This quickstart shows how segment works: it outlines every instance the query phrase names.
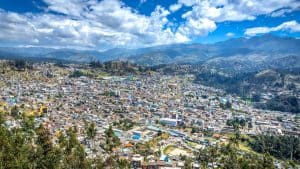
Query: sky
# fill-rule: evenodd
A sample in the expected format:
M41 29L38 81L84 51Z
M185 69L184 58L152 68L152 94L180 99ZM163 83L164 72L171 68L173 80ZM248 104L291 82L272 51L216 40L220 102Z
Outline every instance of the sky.
M231 38L248 37L271 33L280 36L287 36L296 38L300 38L300 0L0 0L0 46L11 46L15 47L34 46L40 47L85 49L99 50L99 51L117 47L126 48L136 48L179 43L213 43Z

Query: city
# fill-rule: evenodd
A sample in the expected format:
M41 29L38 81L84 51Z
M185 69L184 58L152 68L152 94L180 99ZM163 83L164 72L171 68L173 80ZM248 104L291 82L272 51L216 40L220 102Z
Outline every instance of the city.
M300 0L48 0L0 0L0 169L300 169Z
M102 73L97 77L90 77L86 76L72 77L72 72L82 69L89 71L94 70L86 66L70 64L63 68L51 63L33 64L34 69L22 71L15 71L5 67L6 61L2 61L3 72L1 76L1 105L0 110L4 112L12 112L11 109L17 108L17 113L14 118L9 118L4 124L9 128L20 127L20 121L15 117L24 115L30 117L35 117L34 126L42 124L49 129L54 142L58 141L60 132L66 133L68 129L75 126L80 143L84 145L87 157L92 158L101 156L105 159L112 153L130 161L139 168L147 165L184 168L184 161L180 160L182 156L194 157L194 152L209 146L219 144L227 144L235 130L234 126L229 126L228 121L234 119L244 120L244 124L240 129L241 134L246 135L272 134L279 135L290 134L298 136L300 132L299 123L295 114L256 109L249 103L239 97L230 95L221 90L193 83L194 75L164 75L158 72L151 72L139 75L110 76ZM121 142L108 153L104 147L105 133L110 127ZM91 140L86 135L87 124L94 124L96 133ZM137 150L135 145L151 143L148 151L153 153L146 154L141 150ZM199 167L200 163L194 162L192 166Z

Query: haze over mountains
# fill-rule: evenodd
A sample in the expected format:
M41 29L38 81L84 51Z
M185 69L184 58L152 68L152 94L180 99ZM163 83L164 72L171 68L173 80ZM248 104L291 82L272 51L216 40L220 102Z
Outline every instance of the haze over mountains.
M19 57L24 58L28 57L33 58L56 59L68 61L83 62L89 62L93 60L98 60L102 62L113 60L120 60L127 61L142 65L149 66L164 64L179 64L188 63L195 64L200 63L212 69L219 69L229 73L233 73L237 71L250 72L254 70L262 70L268 68L295 68L300 67L300 40L298 39L286 37L280 37L269 34L248 38L238 38L212 44L177 44L151 47L147 48L133 49L114 48L103 52L89 50L57 49L33 47L0 47L0 57Z

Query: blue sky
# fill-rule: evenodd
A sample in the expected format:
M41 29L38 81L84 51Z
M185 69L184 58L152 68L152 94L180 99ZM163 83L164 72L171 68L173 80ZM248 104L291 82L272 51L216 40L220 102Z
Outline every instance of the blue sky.
M117 47L135 48L176 43L212 43L225 40L231 38L256 36L267 33L271 33L280 36L300 37L300 0L294 0L194 0L87 0L0 0L0 46L35 46L59 48L93 49L100 50Z

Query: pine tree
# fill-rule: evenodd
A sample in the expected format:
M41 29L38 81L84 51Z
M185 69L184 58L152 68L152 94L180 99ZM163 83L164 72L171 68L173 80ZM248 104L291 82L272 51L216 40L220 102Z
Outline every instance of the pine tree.
M13 116L14 118L18 118L19 116L19 110L17 106L13 106L11 109L10 113L12 117Z
M36 156L37 160L36 160L38 169L39 168L43 168L54 169L58 167L61 159L61 153L58 148L55 148L52 143L50 131L42 125L41 125L36 129L37 138L36 142L37 146Z
M260 166L264 169L275 169L274 161L273 160L272 156L269 156L271 155L267 153L263 155L263 158L261 162L260 160Z
M121 144L120 139L115 135L113 130L111 125L110 127L109 125L109 127L105 132L105 147L106 151L111 152L112 152L113 148L115 148Z
M95 123L91 123L86 127L86 131L87 137L89 140L92 140L93 146L94 149L94 140L96 135L97 129L96 131Z
M79 142L77 138L76 132L73 130L75 129L69 128L66 133L66 137L60 136L62 137L58 140L60 141L62 146L65 145L64 150L63 168L68 168L73 169L82 168L86 169L91 168L91 164L89 160L86 158L86 154L85 153L84 148Z

